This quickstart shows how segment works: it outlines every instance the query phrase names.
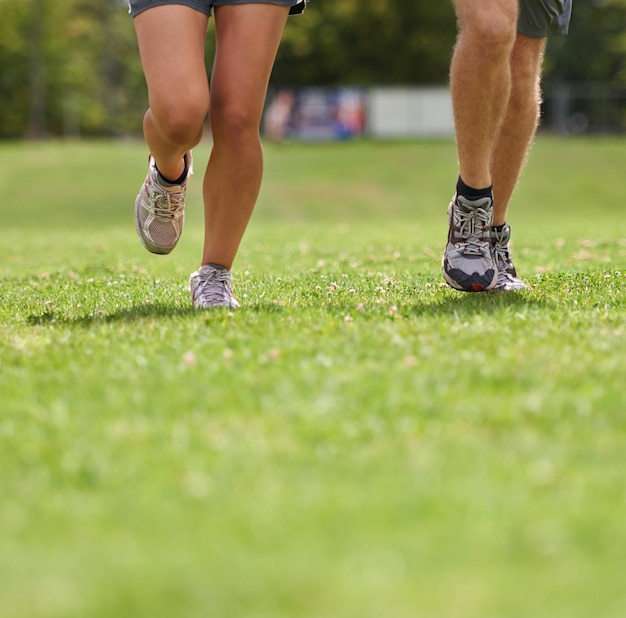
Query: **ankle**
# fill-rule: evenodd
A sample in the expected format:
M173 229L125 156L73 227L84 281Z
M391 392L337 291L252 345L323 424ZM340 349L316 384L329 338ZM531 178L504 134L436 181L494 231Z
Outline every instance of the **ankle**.
M158 177L159 182L165 186L178 186L183 184L186 179L188 175L189 169L189 165L188 161L185 156L183 159L183 171L176 179L172 179L168 176L161 172L161 171L155 161L155 167L157 171Z
M480 189L472 187L466 184L459 175L456 188L457 195L460 195L465 198L470 200L474 200L483 198L492 197L492 185Z

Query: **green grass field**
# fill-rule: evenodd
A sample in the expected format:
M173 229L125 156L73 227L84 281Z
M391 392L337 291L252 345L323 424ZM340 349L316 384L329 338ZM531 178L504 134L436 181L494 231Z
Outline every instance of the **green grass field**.
M131 204L144 177L147 153L141 143L0 144L0 184L3 248L0 264L0 617L22 618L623 618L626 614L626 524L626 308L626 238L622 225L626 140L559 139L540 136L510 213L517 268L533 289L517 294L462 295L441 284L440 257L446 234L446 207L454 187L456 162L452 142L305 144L266 145L266 183L233 272L240 311L204 313L191 310L185 283L200 258L202 230L199 174L193 178L185 234L172 256L153 256L144 251L135 235ZM194 152L200 170L209 151L205 144Z

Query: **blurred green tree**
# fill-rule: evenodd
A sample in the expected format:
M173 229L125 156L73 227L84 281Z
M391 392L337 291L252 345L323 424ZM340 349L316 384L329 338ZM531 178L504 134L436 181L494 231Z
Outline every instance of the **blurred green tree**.
M569 36L565 37L556 37L550 40L546 62L545 79L551 81L589 82L626 82L626 0L575 0Z
M1 0L0 5L0 137L24 135L28 127L29 117L29 62L30 52L29 45L30 37L27 26L30 6L26 3L13 0Z
M48 135L113 135L139 132L147 98L133 26L127 12L127 0L0 0L0 138L40 137ZM272 83L297 86L308 85L446 84L449 63L456 36L456 26L452 1L412 0L312 0L305 16L290 18L273 72ZM626 0L576 0L570 36L551 39L546 64L546 80L626 82ZM210 67L215 42L210 31L207 42L207 62Z
M135 131L140 124L137 109L145 106L146 99L144 79L141 70L132 23L127 14L127 3L121 0L0 0L0 138L14 138L26 136L37 138L49 135L112 134Z
M291 20L287 28L277 59L273 76L275 82L297 85L312 84L318 85L349 84L367 85L376 84L443 83L447 82L449 61L456 35L454 10L451 2L433 2L429 0L386 0L349 0L333 1L313 0L304 16Z

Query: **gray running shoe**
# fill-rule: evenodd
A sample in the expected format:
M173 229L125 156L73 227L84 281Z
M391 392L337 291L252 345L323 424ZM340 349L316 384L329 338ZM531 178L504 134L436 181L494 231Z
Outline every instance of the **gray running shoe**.
M188 179L192 168L192 161L191 152L185 155L188 170L187 177L181 185L163 186L159 181L159 176L153 157L149 156L149 169L148 174L135 202L135 221L137 233L144 247L149 251L156 254L167 254L171 252L179 241L183 229L184 217L185 198Z
M490 234L493 215L493 201L490 197L471 200L457 194L448 208L449 222L449 235L442 262L443 277L449 285L458 290L469 292L479 292L492 289L496 283L498 274L491 249Z
M519 291L527 288L525 282L518 278L515 267L512 261L509 248L509 243L511 235L511 229L509 225L505 224L500 232L494 228L491 229L491 244L495 263L498 271L497 283L492 290L509 291Z
M200 267L197 271L191 274L189 281L189 288L192 301L195 307L199 309L207 309L217 307L224 307L230 309L235 309L240 306L237 300L233 297L232 290L232 275L230 270L216 268L210 265L205 265Z

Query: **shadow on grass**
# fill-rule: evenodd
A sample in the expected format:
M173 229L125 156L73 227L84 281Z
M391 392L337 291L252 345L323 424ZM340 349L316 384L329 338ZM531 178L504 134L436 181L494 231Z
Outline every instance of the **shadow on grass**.
M427 314L436 315L468 316L472 315L497 313L507 309L528 309L529 307L541 309L553 309L557 306L551 301L533 296L531 292L492 292L490 293L477 293L473 294L461 293L428 303L417 303L408 307L410 314L418 316Z
M48 311L38 314L31 314L25 319L29 324L35 326L58 324L65 326L73 326L89 328L94 325L110 323L131 323L156 319L164 320L169 319L195 317L206 321L219 320L232 312L228 309L222 308L205 311L199 310L190 305L186 307L174 306L164 303L155 303L147 305L142 305L119 310L109 313L102 311L93 314L72 317L64 316L57 312ZM251 304L237 311L268 315L282 313L285 308L274 303L269 302L260 304Z
M492 314L508 310L526 310L530 307L542 309L553 309L555 304L543 298L537 298L530 292L515 292L517 293L446 294L442 297L438 295L427 302L406 302L406 298L394 298L390 296L385 304L365 304L365 314L372 318L387 317L391 306L395 307L394 312L409 316L451 316L457 319L468 317L473 315ZM163 302L144 303L110 312L103 310L80 316L67 316L58 311L47 310L42 313L29 315L25 320L33 326L54 324L87 328L98 324L117 323L130 323L153 320L186 319L190 317L199 318L206 322L219 321L230 313L227 309L214 310L202 312L192 307ZM352 302L341 302L348 299L338 299L331 301L324 299L307 299L308 302L293 306L285 305L276 299L266 298L243 306L237 313L261 316L301 313L310 317L310 312L324 310L330 315L342 316L355 311L356 307Z
M63 316L56 312L48 311L38 314L33 314L27 317L26 321L32 325L56 324L88 327L99 324L120 322L129 323L146 320L184 317L198 313L192 306L186 307L173 306L168 303L158 303L143 304L124 309L120 309L110 313L99 311L93 314L71 317Z

